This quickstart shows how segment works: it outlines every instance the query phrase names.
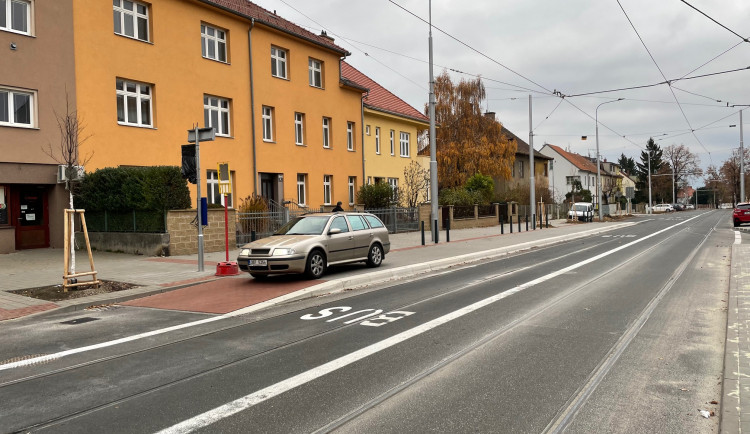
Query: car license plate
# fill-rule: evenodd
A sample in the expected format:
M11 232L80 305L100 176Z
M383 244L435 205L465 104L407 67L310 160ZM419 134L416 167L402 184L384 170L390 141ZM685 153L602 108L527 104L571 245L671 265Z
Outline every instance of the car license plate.
M267 266L267 260L249 260L249 266Z

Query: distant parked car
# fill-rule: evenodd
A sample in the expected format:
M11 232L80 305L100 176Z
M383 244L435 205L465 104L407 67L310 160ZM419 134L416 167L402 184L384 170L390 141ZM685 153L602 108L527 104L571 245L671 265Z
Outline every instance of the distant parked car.
M685 205L678 203L676 203L672 205L675 211L681 211L685 210Z
M674 207L670 204L658 204L653 206L652 211L657 212L671 212L675 211Z
M237 261L240 269L249 272L255 279L274 274L304 273L311 278L320 278L330 265L357 262L364 262L371 267L379 267L390 249L388 229L376 216L369 213L336 212L334 213L316 213L304 215L291 220L271 236L246 244L242 246Z
M719 207L721 209L732 209L732 203L721 203Z
M579 202L578 203L574 203L572 209L568 213L568 218L571 219L576 219L576 218L580 221L585 221L589 222L593 221L593 203Z
M692 204L688 204L685 206L686 210L691 210L695 209L695 206Z
M743 223L750 223L750 203L740 203L734 208L733 215L733 219L734 227L738 227Z

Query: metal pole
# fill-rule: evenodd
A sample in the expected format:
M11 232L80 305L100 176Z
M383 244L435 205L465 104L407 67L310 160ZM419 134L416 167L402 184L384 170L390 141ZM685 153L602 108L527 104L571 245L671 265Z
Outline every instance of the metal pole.
M620 101L625 98L618 98L617 100L607 101L602 103L598 105L595 111L596 133L596 159L597 171L596 192L597 196L595 204L598 204L599 211L598 213L600 222L603 221L603 212L601 202L602 197L602 193L600 189L601 184L600 161L599 149L598 120L598 110L600 106L609 103Z
M435 106L436 105L434 89L433 60L432 26L431 21L431 0L429 0L429 60L429 116L430 120L429 125L430 157L430 180L431 202L431 210L434 222L434 227L432 232L435 243L438 243L438 228L437 224L438 212L438 183L436 153Z
M675 172L673 167L672 176L672 185L673 199L672 203L674 204L676 203L676 199L675 194L676 196L675 185Z
M647 214L652 214L651 205L652 205L652 201L651 178L651 151L647 149L648 172L648 192L649 190L648 201Z
M195 134L195 145L196 167L197 202L198 220L198 272L204 272L204 259L203 228L201 200L201 178L199 141L199 129L196 123L194 134Z
M529 95L529 141L530 181L530 201L532 221L535 229L535 180L534 173L535 175L534 158L533 135L532 114L532 97L533 96Z
M742 110L740 110L740 145L740 201L745 203L745 182L744 173L745 175L744 166L744 156L743 137Z

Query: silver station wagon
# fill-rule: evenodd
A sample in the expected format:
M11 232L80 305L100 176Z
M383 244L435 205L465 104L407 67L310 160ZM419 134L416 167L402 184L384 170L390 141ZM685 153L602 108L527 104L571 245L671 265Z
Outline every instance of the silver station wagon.
M320 278L330 265L358 262L364 262L371 267L379 267L390 249L389 235L386 227L377 217L368 213L337 212L333 213L313 213L294 218L271 236L243 245L237 260L240 269L248 272L255 278L262 278L272 274L304 273L311 278Z

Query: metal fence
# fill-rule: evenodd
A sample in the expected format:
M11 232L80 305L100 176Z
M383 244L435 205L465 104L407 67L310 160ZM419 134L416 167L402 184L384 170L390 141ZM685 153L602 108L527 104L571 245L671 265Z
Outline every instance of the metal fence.
M256 239L272 235L288 221L288 212L282 210L271 212L264 212L236 213L236 241L238 245L251 242L253 233L255 234Z
M90 232L130 232L153 233L165 233L167 215L166 211L142 211L132 210L130 211L87 211L85 214L87 229Z
M453 216L454 220L463 219L474 219L475 216L474 211L474 204L469 206L453 206Z
M413 231L419 230L419 212L418 208L411 208L391 207L393 208L377 209L368 209L365 211L376 215L385 224L390 234L391 233L395 233Z

